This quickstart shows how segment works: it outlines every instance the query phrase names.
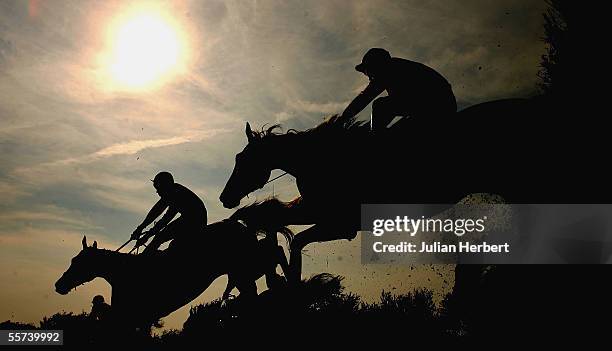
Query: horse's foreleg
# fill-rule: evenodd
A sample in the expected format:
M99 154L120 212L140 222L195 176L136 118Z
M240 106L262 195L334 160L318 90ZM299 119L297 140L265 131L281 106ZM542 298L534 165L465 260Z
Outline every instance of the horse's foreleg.
M300 196L284 206L280 207L274 207L274 211L267 215L274 223L268 231L265 239L261 241L262 245L262 254L266 259L264 270L266 280L266 284L269 289L273 289L282 285L286 280L276 273L276 266L280 264L283 272L288 281L289 273L289 265L282 247L278 244L277 232L282 227L291 224L297 225L300 224L311 224L313 220L307 206L305 206Z
M250 280L246 280L237 284L237 288L239 289L240 293L240 297L253 297L257 295L257 289L255 281Z
M240 293L237 300L239 308L243 313L249 310L251 306L251 304L257 296L257 288L256 284L254 280L246 279L242 279L237 282L237 287Z
M287 277L289 273L290 268L289 267L289 263L286 257L283 249L281 246L277 246L277 258L276 263L280 264L283 274Z
M228 281L224 293L223 291L222 299L225 300L229 298L231 292L236 285L233 277L230 273L228 276Z
M260 245L259 249L261 254L264 259L262 268L266 278L266 284L268 288L273 288L277 286L278 277L276 273L276 264L277 266L276 252L278 245L277 235L275 231L270 231L262 241L260 241Z
M286 282L287 279L282 277L281 275L277 274L276 269L277 265L280 265L283 273L286 278L289 274L289 264L283 250L281 246L277 245L266 250L265 254L263 255L265 259L264 267L264 271L266 280L266 286L270 289L274 289L283 286Z

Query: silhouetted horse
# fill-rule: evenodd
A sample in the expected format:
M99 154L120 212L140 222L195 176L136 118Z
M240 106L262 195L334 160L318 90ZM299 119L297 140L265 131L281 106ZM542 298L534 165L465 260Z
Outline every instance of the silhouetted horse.
M114 324L119 328L126 330L137 327L149 328L152 323L190 302L206 290L215 279L228 273L228 287L224 296L235 286L240 292L240 298L251 297L257 295L255 281L265 273L275 269L280 259L275 251L270 251L269 246L257 239L255 231L234 220L225 220L207 226L204 233L198 236L201 240L184 246L181 250L169 249L145 255L133 255L97 248L96 242L89 248L84 237L82 241L83 249L72 260L70 267L55 284L57 293L65 295L73 288L99 277L105 279L112 287L112 297L111 304Z
M248 122L246 126L247 145L236 157L235 167L220 197L221 201L226 208L236 207L242 198L265 185L273 169L280 169L294 176L301 196L288 203L277 203L268 208L276 213L265 217L281 226L316 224L296 235L291 247L290 267L292 281L300 280L302 248L309 243L354 238L360 226L360 203L403 203L454 204L467 195L475 193L489 193L501 195L506 201L514 203L539 201L554 202L570 197L568 191L562 192L549 178L568 174L567 167L560 161L565 155L557 149L564 141L564 136L544 111L545 107L538 99L515 99L488 102L465 109L443 123L434 124L407 118L382 132L372 133L368 125L353 119L345 120L335 115L314 128L302 132L293 130L283 133L276 132L278 124L262 131L253 131ZM254 211L262 211L265 207L258 207ZM575 195L581 189L573 189Z

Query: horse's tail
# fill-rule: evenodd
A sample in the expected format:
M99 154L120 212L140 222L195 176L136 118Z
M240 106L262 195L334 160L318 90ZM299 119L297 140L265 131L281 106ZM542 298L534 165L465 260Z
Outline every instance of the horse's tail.
M278 228L276 230L277 233L281 233L287 242L287 245L290 246L292 241L294 237L294 234L292 230L285 226L284 227ZM271 233L274 234L276 233Z
M275 237L277 233L282 234L286 241L288 246L290 246L292 241L294 237L294 234L292 230L285 226L276 227L264 226L258 227L260 226L254 227L248 225L250 224L246 223L245 224L249 230L256 235L262 235L267 238L271 237Z
M293 239L294 234L284 223L283 217L286 211L292 204L281 201L273 197L238 209L229 219L240 221L245 224L247 228L257 234L262 234L267 237L281 233L290 246Z

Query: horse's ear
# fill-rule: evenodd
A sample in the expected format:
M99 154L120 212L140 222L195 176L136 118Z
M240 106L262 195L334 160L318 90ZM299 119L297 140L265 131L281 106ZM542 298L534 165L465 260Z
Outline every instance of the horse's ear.
M254 138L254 134L249 123L250 122L246 122L246 127L245 131L249 144Z
M94 241L93 246L92 244L92 248L97 249L97 241Z
M86 237L85 235L82 240L82 244L83 250L87 248L87 244Z

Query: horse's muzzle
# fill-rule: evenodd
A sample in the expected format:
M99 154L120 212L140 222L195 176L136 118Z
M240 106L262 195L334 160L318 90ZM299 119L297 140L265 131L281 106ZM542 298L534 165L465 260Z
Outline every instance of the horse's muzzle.
M222 193L219 199L224 207L224 208L231 209L236 207L240 204L240 200L238 199L234 199L228 198L228 196Z
M66 287L61 283L61 279L55 283L55 290L58 294L63 295L67 295L70 291L70 289Z
M224 208L231 209L236 207L241 203L238 201L228 201L224 202L222 201Z

